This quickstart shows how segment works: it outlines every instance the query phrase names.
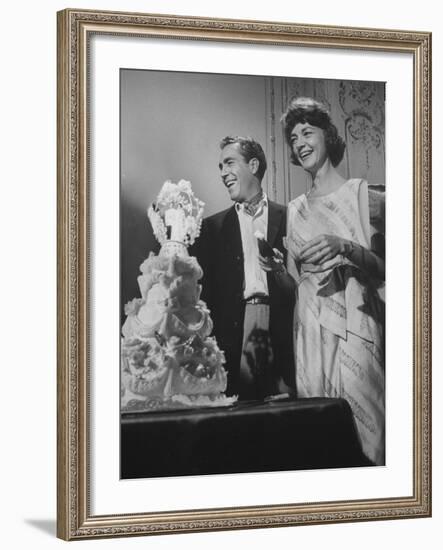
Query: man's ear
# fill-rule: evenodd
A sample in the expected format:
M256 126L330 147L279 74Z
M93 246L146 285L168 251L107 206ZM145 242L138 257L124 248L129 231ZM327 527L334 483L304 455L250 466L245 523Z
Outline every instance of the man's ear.
M259 161L257 158L253 158L249 160L249 166L251 170L254 175L258 175L257 174L259 167Z

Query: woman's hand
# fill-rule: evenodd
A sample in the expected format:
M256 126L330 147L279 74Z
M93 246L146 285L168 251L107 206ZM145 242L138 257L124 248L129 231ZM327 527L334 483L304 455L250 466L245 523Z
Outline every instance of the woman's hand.
M281 273L286 271L284 264L284 258L282 253L278 249L274 248L273 250L274 254L272 257L264 257L259 254L259 262L260 266L264 271L268 272Z
M320 265L326 261L331 259L340 254L344 253L346 240L337 236L322 234L307 242L300 250L299 260L304 263L309 263L317 265Z

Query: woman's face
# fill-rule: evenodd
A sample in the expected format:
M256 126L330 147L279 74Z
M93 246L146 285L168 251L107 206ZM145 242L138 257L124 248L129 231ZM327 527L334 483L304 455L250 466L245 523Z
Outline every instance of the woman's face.
M297 123L294 127L291 133L291 147L301 166L310 173L315 175L325 162L328 157L324 131L320 127L313 126L308 123Z

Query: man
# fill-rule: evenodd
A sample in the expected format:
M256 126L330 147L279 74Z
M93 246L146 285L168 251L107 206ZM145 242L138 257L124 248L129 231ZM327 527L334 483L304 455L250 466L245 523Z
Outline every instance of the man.
M267 273L260 268L256 231L260 231L272 247L287 255L282 243L286 232L286 208L269 200L262 190L261 183L267 166L263 148L251 138L227 137L222 140L219 167L222 180L234 205L230 208L205 219L194 252L204 272L202 283L202 298L208 304L214 324L214 334L221 349L225 352L228 375L227 395L238 394L241 399L259 399L279 392L288 385L292 387L294 371L292 333L295 293L283 290L277 283L278 274Z

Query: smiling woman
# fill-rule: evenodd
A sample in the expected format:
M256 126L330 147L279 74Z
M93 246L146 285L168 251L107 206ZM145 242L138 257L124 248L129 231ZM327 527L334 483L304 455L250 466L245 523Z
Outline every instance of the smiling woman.
M311 194L320 193L326 194L336 189L343 183L344 179L337 171L331 170L328 178L322 178L321 189L316 188L319 180L315 177L321 168L323 173L331 166L335 168L343 159L345 148L345 142L338 134L336 126L332 123L328 112L323 104L312 99L303 97L292 100L282 119L285 129L285 136L291 150L291 163L300 166L313 177L313 188L310 192Z
M363 179L345 179L335 168L343 157L345 146L324 105L310 98L297 98L292 100L282 118L287 142L291 150L291 161L305 170L311 179L312 185L309 192L298 197L289 203L287 237L288 259L287 273L281 273L281 267L272 262L267 262L268 270L275 272L277 282L292 276L298 287L294 321L297 392L299 397L341 397L346 399L352 408L364 452L375 465L385 464L384 347L384 304L378 292L384 285L384 249L383 244L384 222L370 215L368 185Z
M325 142L324 132L319 128L312 126L308 123L297 123L291 134L291 147L295 154L299 164L306 170L310 172L316 172L324 163L328 155Z

